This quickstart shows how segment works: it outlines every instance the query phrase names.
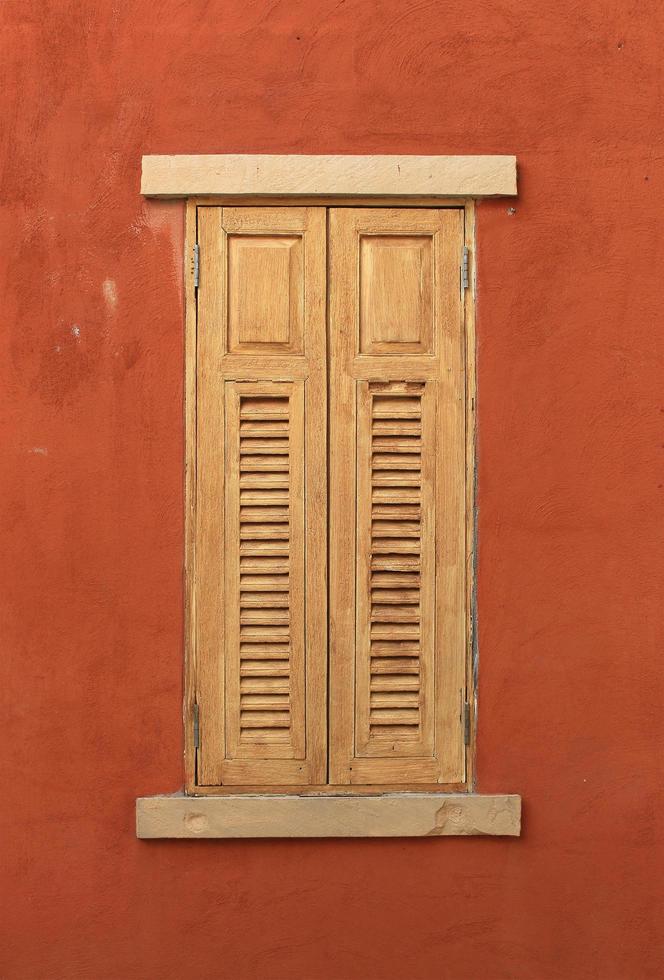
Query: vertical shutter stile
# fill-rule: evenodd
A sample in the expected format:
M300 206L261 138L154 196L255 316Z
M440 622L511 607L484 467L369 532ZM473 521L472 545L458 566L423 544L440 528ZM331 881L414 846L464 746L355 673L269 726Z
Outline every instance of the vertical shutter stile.
M326 483L325 214L322 208L198 208L201 261L198 328L198 452L197 605L200 718L200 783L204 785L255 786L324 783L326 778Z
M463 343L459 280L463 230L462 210L332 209L330 214L331 492L330 501L330 749L332 782L382 785L456 783L464 780L462 709L465 669L465 596L464 547L465 507Z

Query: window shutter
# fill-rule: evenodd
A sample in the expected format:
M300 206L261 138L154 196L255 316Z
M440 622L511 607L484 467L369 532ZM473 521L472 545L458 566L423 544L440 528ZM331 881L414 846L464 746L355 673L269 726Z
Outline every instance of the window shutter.
M462 210L331 209L330 214L330 553L330 782L385 785L462 782L464 778L463 708L465 681L465 411L460 266L463 242Z
M324 208L198 208L200 279L198 298L197 382L197 520L195 541L197 694L200 710L199 785L252 785L323 784L326 780L326 672L327 668L326 547L326 222Z

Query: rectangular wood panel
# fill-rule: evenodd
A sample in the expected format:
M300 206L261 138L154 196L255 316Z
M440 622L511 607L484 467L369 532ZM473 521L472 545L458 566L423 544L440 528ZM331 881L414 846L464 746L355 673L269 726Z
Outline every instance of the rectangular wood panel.
M326 779L326 544L325 213L323 209L199 207L198 226L201 260L198 302L198 357L196 585L197 700L200 718L199 785L276 785L324 783Z
M432 289L432 240L430 235L411 236L399 235L365 235L360 237L359 276L361 307L359 313L360 353L376 354L381 353L432 353L433 324ZM395 318L396 309L400 315Z
M465 773L462 714L465 691L465 503L463 343L459 273L463 243L463 216L460 210L429 211L332 209L330 213L330 345L331 349L330 574L331 781L339 783L461 783Z
M273 352L303 353L303 289L302 260L304 247L302 236L242 234L228 234L228 352L262 354ZM256 290L256 283L269 283L269 289Z

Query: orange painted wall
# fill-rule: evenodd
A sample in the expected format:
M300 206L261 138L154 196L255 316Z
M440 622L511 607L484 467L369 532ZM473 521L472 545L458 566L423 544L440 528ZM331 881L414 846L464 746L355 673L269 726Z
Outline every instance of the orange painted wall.
M662 426L664 143L662 132L664 6L654 0L210 0L206 3L61 0L8 0L0 5L2 118L1 547L3 900L0 975L8 980L177 980L185 976L239 980L426 980L430 978L638 980L663 977L664 802ZM224 842L138 842L133 835L133 798L181 786L182 538L182 204L145 202L138 193L141 153L228 152L512 153L520 160L520 199L479 205L480 657L479 789L523 793L526 829L522 839Z

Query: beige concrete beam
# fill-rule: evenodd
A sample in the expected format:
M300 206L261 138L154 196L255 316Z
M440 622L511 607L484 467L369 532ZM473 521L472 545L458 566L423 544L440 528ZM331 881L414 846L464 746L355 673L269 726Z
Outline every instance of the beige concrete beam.
M138 838L168 838L359 837L482 836L520 836L521 798L517 795L431 794L386 794L378 796L347 797L247 796L188 797L182 796L160 796L139 798L136 803L136 824Z

